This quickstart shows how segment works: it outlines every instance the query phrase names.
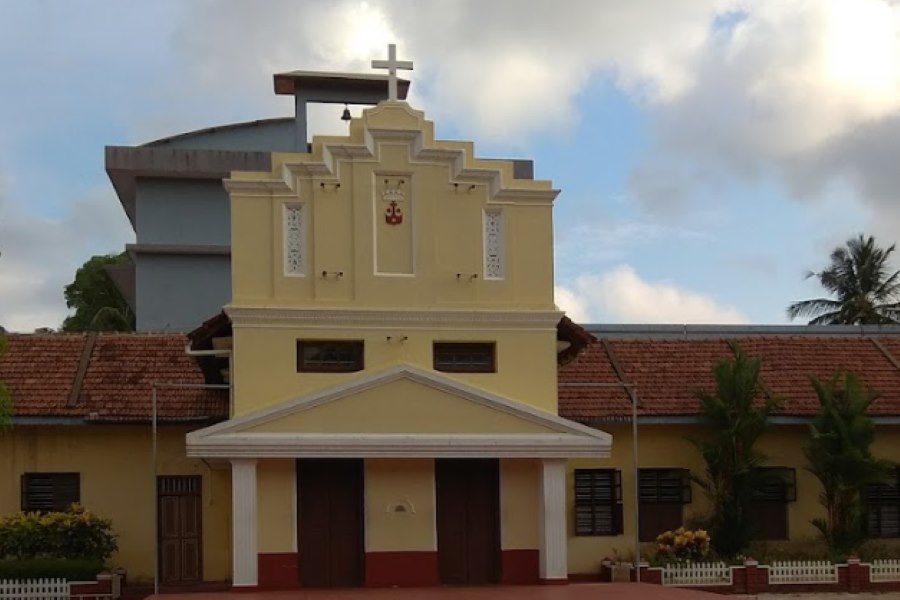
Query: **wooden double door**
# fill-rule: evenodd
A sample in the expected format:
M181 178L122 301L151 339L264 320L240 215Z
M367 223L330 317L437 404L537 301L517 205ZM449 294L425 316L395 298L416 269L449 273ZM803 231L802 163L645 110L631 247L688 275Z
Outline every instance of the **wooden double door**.
M300 584L305 587L356 587L364 584L364 472L362 459L299 459L296 464L297 480L298 548L299 556Z
M499 470L499 461L495 459L437 459L435 463L436 519L439 572L441 583L474 585L500 582Z
M297 461L298 545L301 585L305 587L356 587L364 584L364 464L362 459L301 459ZM499 464L497 459L437 459L435 463L436 520L439 576L443 584L487 584L500 582Z

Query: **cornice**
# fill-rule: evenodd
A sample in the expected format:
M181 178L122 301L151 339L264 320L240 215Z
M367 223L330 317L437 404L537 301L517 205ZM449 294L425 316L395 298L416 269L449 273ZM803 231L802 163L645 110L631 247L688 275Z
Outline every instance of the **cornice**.
M235 328L251 326L286 327L311 326L392 326L424 327L457 326L487 326L501 328L555 328L564 313L557 311L508 311L486 310L432 310L297 308L279 308L256 306L241 306L229 305L224 308Z
M574 434L528 434L508 435L486 434L345 434L322 433L291 434L257 433L253 434L221 434L202 438L188 439L186 456L210 458L294 458L303 457L328 458L351 457L401 458L408 457L439 458L489 457L508 458L564 458L583 457L608 458L611 454L611 443Z

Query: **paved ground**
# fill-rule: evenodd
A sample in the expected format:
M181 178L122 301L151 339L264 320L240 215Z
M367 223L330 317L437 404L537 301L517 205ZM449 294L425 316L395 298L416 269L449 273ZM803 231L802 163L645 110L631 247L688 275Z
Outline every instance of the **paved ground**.
M161 600L395 600L411 600L415 599L436 600L595 600L603 598L614 600L722 600L723 596L704 592L674 588L665 588L658 585L644 584L613 583L609 584L574 584L562 586L517 586L406 588L384 589L374 588L331 590L314 590L244 593L211 592L183 594L163 594L147 598ZM741 596L728 596L729 600L737 600Z

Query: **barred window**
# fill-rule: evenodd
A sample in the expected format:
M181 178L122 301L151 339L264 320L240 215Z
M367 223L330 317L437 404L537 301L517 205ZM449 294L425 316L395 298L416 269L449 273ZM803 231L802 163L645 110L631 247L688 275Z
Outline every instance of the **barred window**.
M297 340L297 372L351 372L363 370L364 341L328 340Z
M491 373L496 372L496 348L494 342L434 342L433 347L433 364L435 370L445 372L458 372Z
M80 473L24 473L21 477L21 510L27 512L38 512L65 511L71 504L80 502Z
M613 469L576 469L574 473L575 485L575 534L581 536L609 536L623 534L623 526L621 480L621 472Z
M869 537L886 538L900 538L900 469L898 469L890 483L870 484L864 489L865 509L865 522Z

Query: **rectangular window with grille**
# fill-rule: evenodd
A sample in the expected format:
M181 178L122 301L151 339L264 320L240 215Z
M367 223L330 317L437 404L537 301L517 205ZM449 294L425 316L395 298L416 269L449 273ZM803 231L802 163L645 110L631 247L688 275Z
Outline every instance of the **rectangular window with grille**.
M660 533L676 529L683 524L683 505L692 502L691 480L688 469L672 468L639 469L639 493L640 497L639 516L639 533L640 541L654 541Z
M574 473L575 493L575 534L581 536L611 536L623 534L622 494L621 489L621 472L613 469L576 469Z
M341 340L297 340L297 372L352 372L364 370L364 342L355 340L351 341Z
M796 501L796 478L795 469L783 467L763 467L756 469L760 479L755 488L751 505L751 519L754 529L754 540L789 540L788 503Z
M434 370L448 372L492 373L496 371L496 348L494 342L435 342L433 346L433 358Z
M21 510L27 512L48 512L65 511L71 504L80 502L80 473L26 473L21 476Z
M886 538L900 538L900 470L897 470L891 483L869 484L864 491L865 509L865 522L869 537Z

